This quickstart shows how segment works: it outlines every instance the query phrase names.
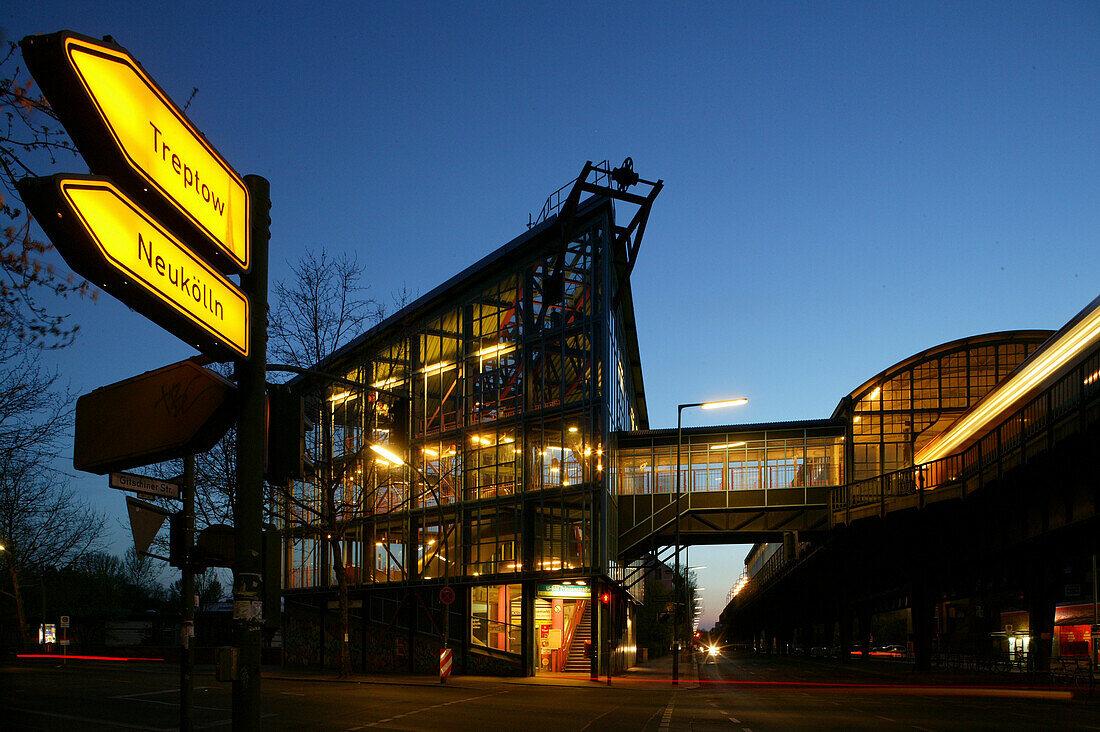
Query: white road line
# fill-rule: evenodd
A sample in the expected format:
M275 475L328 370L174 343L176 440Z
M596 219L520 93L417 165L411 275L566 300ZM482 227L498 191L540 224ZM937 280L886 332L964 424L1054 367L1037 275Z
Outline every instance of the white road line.
M896 720L891 718L880 715L874 715L878 718L889 722L895 722Z
M66 720L93 724L110 727L139 730L147 730L157 732L170 732L178 727L171 727L163 728L148 726L126 724L109 720L105 720L54 713L37 710L12 707L7 707L8 710Z
M127 699L145 696L157 695L169 693L178 693L180 688L171 688L169 689L164 689L156 691L152 691L137 693L126 695L118 695L110 697L112 699Z
M920 731L921 732L934 732L934 731L927 728L922 727L914 725L912 725L912 728Z
M727 716L727 717L732 723L736 724L740 724L740 720L736 718L731 716Z
M673 710L675 702L673 698L666 707L662 717L662 720L658 728L664 732L668 732L670 725Z
M348 732L369 727L373 727L409 716L452 704L472 701L502 694L508 693L508 691L502 691L473 697L469 697L452 701L414 709L401 714L395 715L388 718L382 719L354 728L350 728Z
M196 725L196 729L209 729L217 727L230 726L233 722L232 718L204 724ZM274 713L267 713L265 714L261 714L261 718L268 718L278 716Z
M608 710L598 716L594 718L587 724L583 727L578 730L578 732L583 732L593 725L596 721L616 710L619 707L615 707Z

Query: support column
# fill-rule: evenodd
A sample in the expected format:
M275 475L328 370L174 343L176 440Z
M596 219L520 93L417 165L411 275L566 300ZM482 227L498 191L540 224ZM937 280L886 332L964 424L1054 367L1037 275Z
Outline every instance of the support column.
M839 636L839 661L842 663L849 663L851 658L850 650L853 643L853 612L851 606L846 603L842 603L838 610Z
M809 656L814 645L815 636L814 631L814 624L811 617L805 620L801 630L800 642L804 655Z
M869 606L865 606L858 612L859 630L859 641L862 654L865 658L870 655L872 638L871 631L871 620L872 614Z
M1055 604L1050 586L1049 575L1045 558L1040 556L1032 566L1028 596L1029 632L1028 658L1031 670L1042 672L1049 671L1052 652L1055 615Z
M934 604L931 592L928 585L927 578L921 573L914 581L911 594L910 607L915 665L916 670L929 670L931 666L932 644L932 629L934 617Z

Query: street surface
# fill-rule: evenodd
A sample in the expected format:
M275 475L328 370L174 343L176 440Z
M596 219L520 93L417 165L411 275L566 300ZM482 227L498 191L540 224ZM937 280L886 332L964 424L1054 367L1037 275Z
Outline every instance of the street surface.
M685 664L685 680L673 688L668 658L615 678L611 686L575 677L524 679L457 677L442 685L432 678L401 676L359 676L344 682L311 671L264 670L264 728L282 730L544 730L555 732L585 732L589 730L634 730L657 732L717 730L743 732L774 730L997 730L1100 729L1100 700L1070 699L1067 692L943 675L916 676L903 664L854 662L846 667L831 661L739 655L713 663ZM0 730L171 730L178 726L178 670L170 664L70 661L62 668L53 661L12 661L0 668ZM197 730L230 726L231 688L202 671L196 677L195 718Z

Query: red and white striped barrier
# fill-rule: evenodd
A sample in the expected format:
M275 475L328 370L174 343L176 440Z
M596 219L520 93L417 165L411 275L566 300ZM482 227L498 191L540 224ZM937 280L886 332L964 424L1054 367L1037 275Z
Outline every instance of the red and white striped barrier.
M445 680L450 675L452 666L452 650L448 648L445 648L440 650L440 676L441 680Z

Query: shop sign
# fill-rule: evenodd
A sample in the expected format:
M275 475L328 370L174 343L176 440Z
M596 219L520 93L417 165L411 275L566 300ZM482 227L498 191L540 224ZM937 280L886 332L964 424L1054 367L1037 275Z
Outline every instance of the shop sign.
M590 597L590 593L589 588L585 585L539 584L537 593L539 596L548 597L586 599Z

